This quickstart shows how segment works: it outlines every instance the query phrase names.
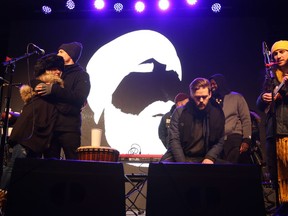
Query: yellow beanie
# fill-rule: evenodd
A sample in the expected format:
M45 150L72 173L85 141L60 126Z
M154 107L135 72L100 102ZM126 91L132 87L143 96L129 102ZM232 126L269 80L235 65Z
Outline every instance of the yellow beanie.
M286 40L281 40L276 42L275 42L272 47L271 50L272 55L273 53L274 52L277 50L281 49L288 50L288 41Z

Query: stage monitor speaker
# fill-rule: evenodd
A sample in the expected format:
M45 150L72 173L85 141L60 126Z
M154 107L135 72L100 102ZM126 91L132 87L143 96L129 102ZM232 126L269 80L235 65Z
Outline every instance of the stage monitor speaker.
M32 159L17 159L14 166L11 179L11 184L8 192L7 203L7 207L5 216L17 216L21 215L38 216L77 216L81 215L106 216L125 215L125 186L123 164L116 162L106 162L84 161Z
M176 216L174 215L188 216L266 216L265 209L262 185L261 181L260 168L255 165L216 165L177 163L150 163L148 172L147 191L146 216Z

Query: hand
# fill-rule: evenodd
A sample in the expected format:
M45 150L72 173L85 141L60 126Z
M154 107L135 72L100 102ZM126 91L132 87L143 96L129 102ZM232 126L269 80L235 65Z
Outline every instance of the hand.
M244 142L243 142L240 147L240 154L244 152L248 151L249 147L249 144L248 144Z
M288 75L286 72L283 78L283 80L284 80L286 85L287 85Z
M204 159L202 162L202 164L214 164L214 162L212 160L208 159Z
M47 84L45 83L41 83L39 84L35 87L35 91L38 92L36 93L42 96L45 96L51 94L52 85L54 84L47 83Z
M272 101L272 93L264 93L262 96L262 100L265 102L267 102L267 103Z

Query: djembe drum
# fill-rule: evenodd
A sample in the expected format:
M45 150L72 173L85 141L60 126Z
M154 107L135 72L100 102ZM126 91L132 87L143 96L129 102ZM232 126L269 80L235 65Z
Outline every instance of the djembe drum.
M108 147L100 147L86 146L82 146L77 149L78 159L81 160L103 161L117 162L119 158L119 151L115 149Z

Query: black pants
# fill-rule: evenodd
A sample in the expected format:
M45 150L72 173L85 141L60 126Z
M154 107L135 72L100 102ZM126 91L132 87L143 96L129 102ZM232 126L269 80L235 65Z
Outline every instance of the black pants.
M55 158L60 159L61 151L62 147L65 155L65 159L78 159L77 150L78 146L79 148L81 144L81 134L78 132L68 132L56 131L58 132L54 132L51 143L51 145L48 150L44 153L44 157L47 158Z
M251 162L250 156L250 152L248 151L245 152L240 155L240 147L242 143L242 135L238 134L232 134L227 136L227 140L225 140L223 151L223 159L231 163L235 163L250 164Z

